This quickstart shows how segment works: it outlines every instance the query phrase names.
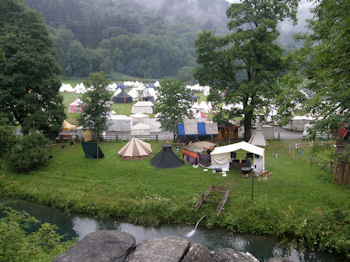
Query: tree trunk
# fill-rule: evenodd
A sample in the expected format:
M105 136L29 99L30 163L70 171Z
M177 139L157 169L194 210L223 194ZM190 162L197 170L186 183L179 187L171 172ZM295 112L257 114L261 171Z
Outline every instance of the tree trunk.
M245 115L244 120L244 139L247 143L251 137L252 117L252 113L249 113Z

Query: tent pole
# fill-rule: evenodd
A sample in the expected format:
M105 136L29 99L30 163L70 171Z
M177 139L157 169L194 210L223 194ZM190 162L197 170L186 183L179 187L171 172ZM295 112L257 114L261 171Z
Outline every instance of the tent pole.
M99 144L97 144L97 161L99 158Z

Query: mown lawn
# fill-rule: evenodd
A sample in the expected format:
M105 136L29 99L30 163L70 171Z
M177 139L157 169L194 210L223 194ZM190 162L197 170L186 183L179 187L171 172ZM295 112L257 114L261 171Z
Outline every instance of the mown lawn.
M309 163L296 154L294 161L288 153L288 149L283 141L271 141L266 151L266 167L273 175L265 181L257 177L254 182L254 201L251 200L251 179L241 178L239 170L231 170L225 178L219 173L204 172L202 168L194 168L187 164L181 168L162 170L157 170L150 165L150 159L132 161L122 160L117 157L117 152L127 142L101 142L101 147L106 155L105 159L95 160L86 159L79 143L72 147L67 145L63 148L58 145L51 147L52 159L48 166L26 174L16 174L6 171L0 176L0 192L12 197L17 197L52 206L60 207L68 212L82 212L99 216L107 215L126 219L131 222L155 225L159 223L195 223L201 215L208 214L204 222L207 227L221 227L237 232L264 234L272 234L278 236L299 239L300 244L346 253L350 251L350 204L349 200L350 192L349 186L333 186L331 172L314 165L311 171ZM215 212L216 207L210 204L203 205L198 213L193 213L194 205L201 195L211 184L226 186L230 188L230 196L219 218L217 218ZM154 154L160 151L161 143L151 142ZM278 152L278 158L273 158L274 152Z

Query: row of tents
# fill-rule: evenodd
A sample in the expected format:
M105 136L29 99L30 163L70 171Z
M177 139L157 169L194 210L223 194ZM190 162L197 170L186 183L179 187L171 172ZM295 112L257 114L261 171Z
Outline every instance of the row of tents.
M258 147L246 142L241 142L224 146L218 147L213 143L204 141L200 141L184 147L182 151L184 160L185 160L191 164L198 164L206 168L215 169L219 169L223 171L229 171L231 165L237 167L238 160L235 152L241 150L246 151L250 158L254 167L255 171L259 172L265 169L265 155L264 148ZM152 149L150 144L134 137L118 151L118 156L125 160L135 160L148 158L152 156ZM150 161L151 165L159 169L176 168L184 165L184 161L177 157L176 155L172 150L172 146L168 144L164 144L160 152L153 157ZM94 159L103 158L104 154L98 144L94 142L82 142L83 149L87 158Z

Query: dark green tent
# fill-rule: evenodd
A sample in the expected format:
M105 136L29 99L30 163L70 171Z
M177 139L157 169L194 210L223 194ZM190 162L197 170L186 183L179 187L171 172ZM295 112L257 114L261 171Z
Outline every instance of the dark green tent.
M104 158L104 154L101 149L99 145L100 144L98 144L94 142L84 142L82 141L81 143L86 157L90 159L95 159Z

